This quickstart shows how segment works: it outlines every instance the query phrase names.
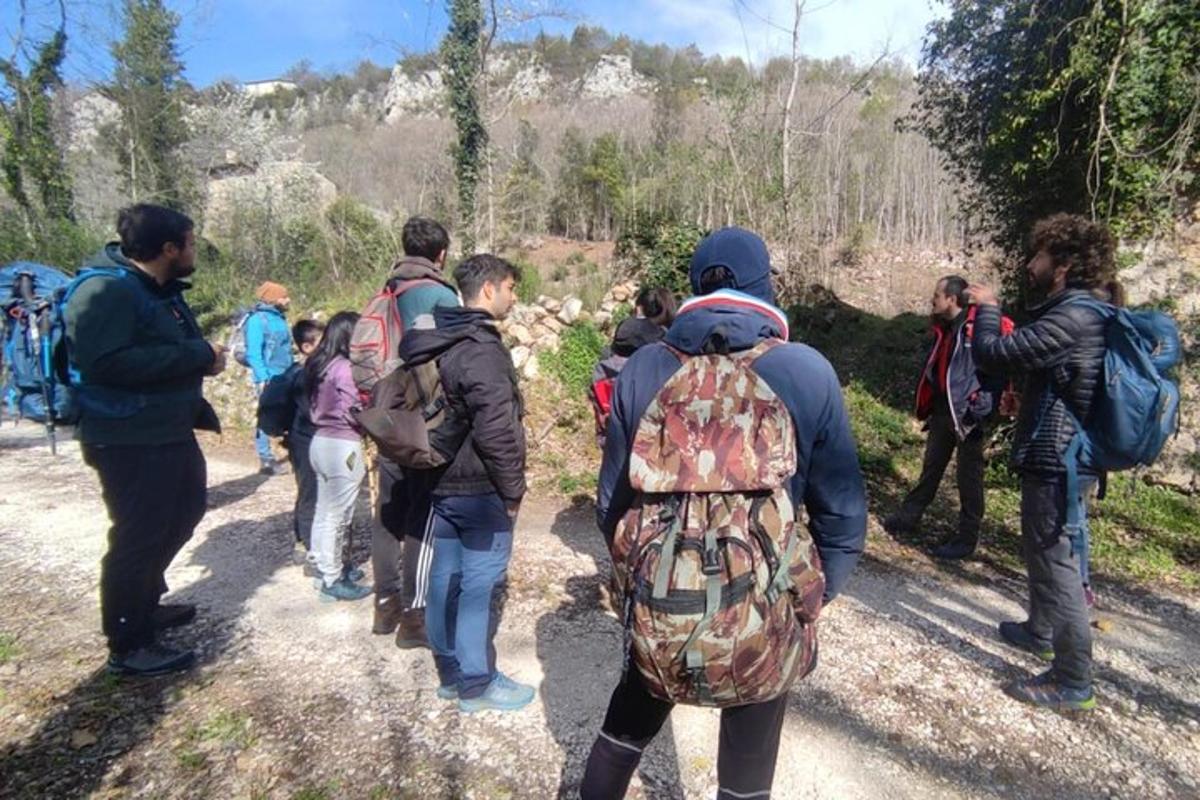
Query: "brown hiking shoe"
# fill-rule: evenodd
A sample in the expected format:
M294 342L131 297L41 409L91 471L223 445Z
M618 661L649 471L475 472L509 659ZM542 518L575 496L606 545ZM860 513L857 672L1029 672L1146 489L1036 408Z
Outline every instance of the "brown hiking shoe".
M403 609L399 594L376 594L374 601L374 611L372 633L379 635L389 635L396 631L402 617Z
M404 612L400 616L396 639L396 646L401 649L429 648L426 632L424 609L412 609Z

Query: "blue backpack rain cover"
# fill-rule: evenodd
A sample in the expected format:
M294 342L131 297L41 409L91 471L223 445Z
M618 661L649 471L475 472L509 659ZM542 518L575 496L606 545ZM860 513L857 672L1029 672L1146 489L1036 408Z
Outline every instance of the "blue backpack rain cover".
M1177 325L1171 317L1159 311L1118 308L1091 298L1081 297L1069 302L1087 305L1106 319L1106 345L1102 374L1089 418L1076 426L1078 431L1065 453L1069 498L1078 498L1077 470L1080 465L1098 474L1152 464L1161 453L1168 439L1177 432L1179 423L1179 389L1168 373L1180 361L1181 349ZM1082 512L1076 502L1069 502L1067 524L1078 524Z
M70 424L76 417L74 398L70 388L57 379L53 366L53 352L63 337L62 298L71 277L56 268L30 262L14 262L0 269L0 307L3 311L4 400L10 413L38 421L46 422L49 405L51 419Z

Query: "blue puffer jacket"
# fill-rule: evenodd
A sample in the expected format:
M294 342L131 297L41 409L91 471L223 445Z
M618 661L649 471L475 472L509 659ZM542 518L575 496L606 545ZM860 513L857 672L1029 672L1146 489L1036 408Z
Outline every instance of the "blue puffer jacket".
M797 434L798 467L788 489L794 502L804 504L809 516L809 527L820 554L826 579L826 602L840 592L863 550L866 528L865 492L854 441L836 373L824 356L806 345L793 343L772 349L754 364L754 368L786 405L794 421ZM610 542L618 522L636 499L628 478L631 445L643 413L681 362L661 343L643 346L630 357L617 381L599 481L597 504L598 525ZM748 349L764 338L788 338L786 318L781 311L748 295L727 289L686 302L665 337L665 343L686 353L703 353L720 339L733 351Z
M276 376L284 374L293 363L290 328L282 312L274 306L258 302L252 310L245 324L246 355L255 383L263 383Z

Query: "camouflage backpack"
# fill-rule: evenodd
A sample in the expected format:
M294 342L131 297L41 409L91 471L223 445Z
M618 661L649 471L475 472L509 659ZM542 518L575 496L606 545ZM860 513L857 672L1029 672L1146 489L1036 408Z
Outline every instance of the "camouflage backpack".
M811 668L816 645L815 622L821 607L824 581L815 547L786 490L797 464L794 423L785 405L751 365L780 341L767 340L748 350L730 354L688 355L671 350L683 363L650 404L636 429L628 475L638 498L618 525L611 549L617 581L623 593L626 631L626 668L636 666L652 694L671 702L720 707L767 701L787 691L793 681Z

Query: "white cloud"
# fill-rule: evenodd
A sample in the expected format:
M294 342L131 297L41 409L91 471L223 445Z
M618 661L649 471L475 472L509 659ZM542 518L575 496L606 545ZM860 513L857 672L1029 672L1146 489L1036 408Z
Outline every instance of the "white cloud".
M635 26L640 37L652 41L667 37L677 41L693 41L706 54L747 57L757 63L790 51L790 34L794 10L793 0L644 0L636 5L638 11L621 19L613 28L624 29ZM801 51L808 55L825 58L847 54L861 61L874 59L886 48L911 62L917 62L923 30L929 21L942 13L936 0L808 0L800 31Z

